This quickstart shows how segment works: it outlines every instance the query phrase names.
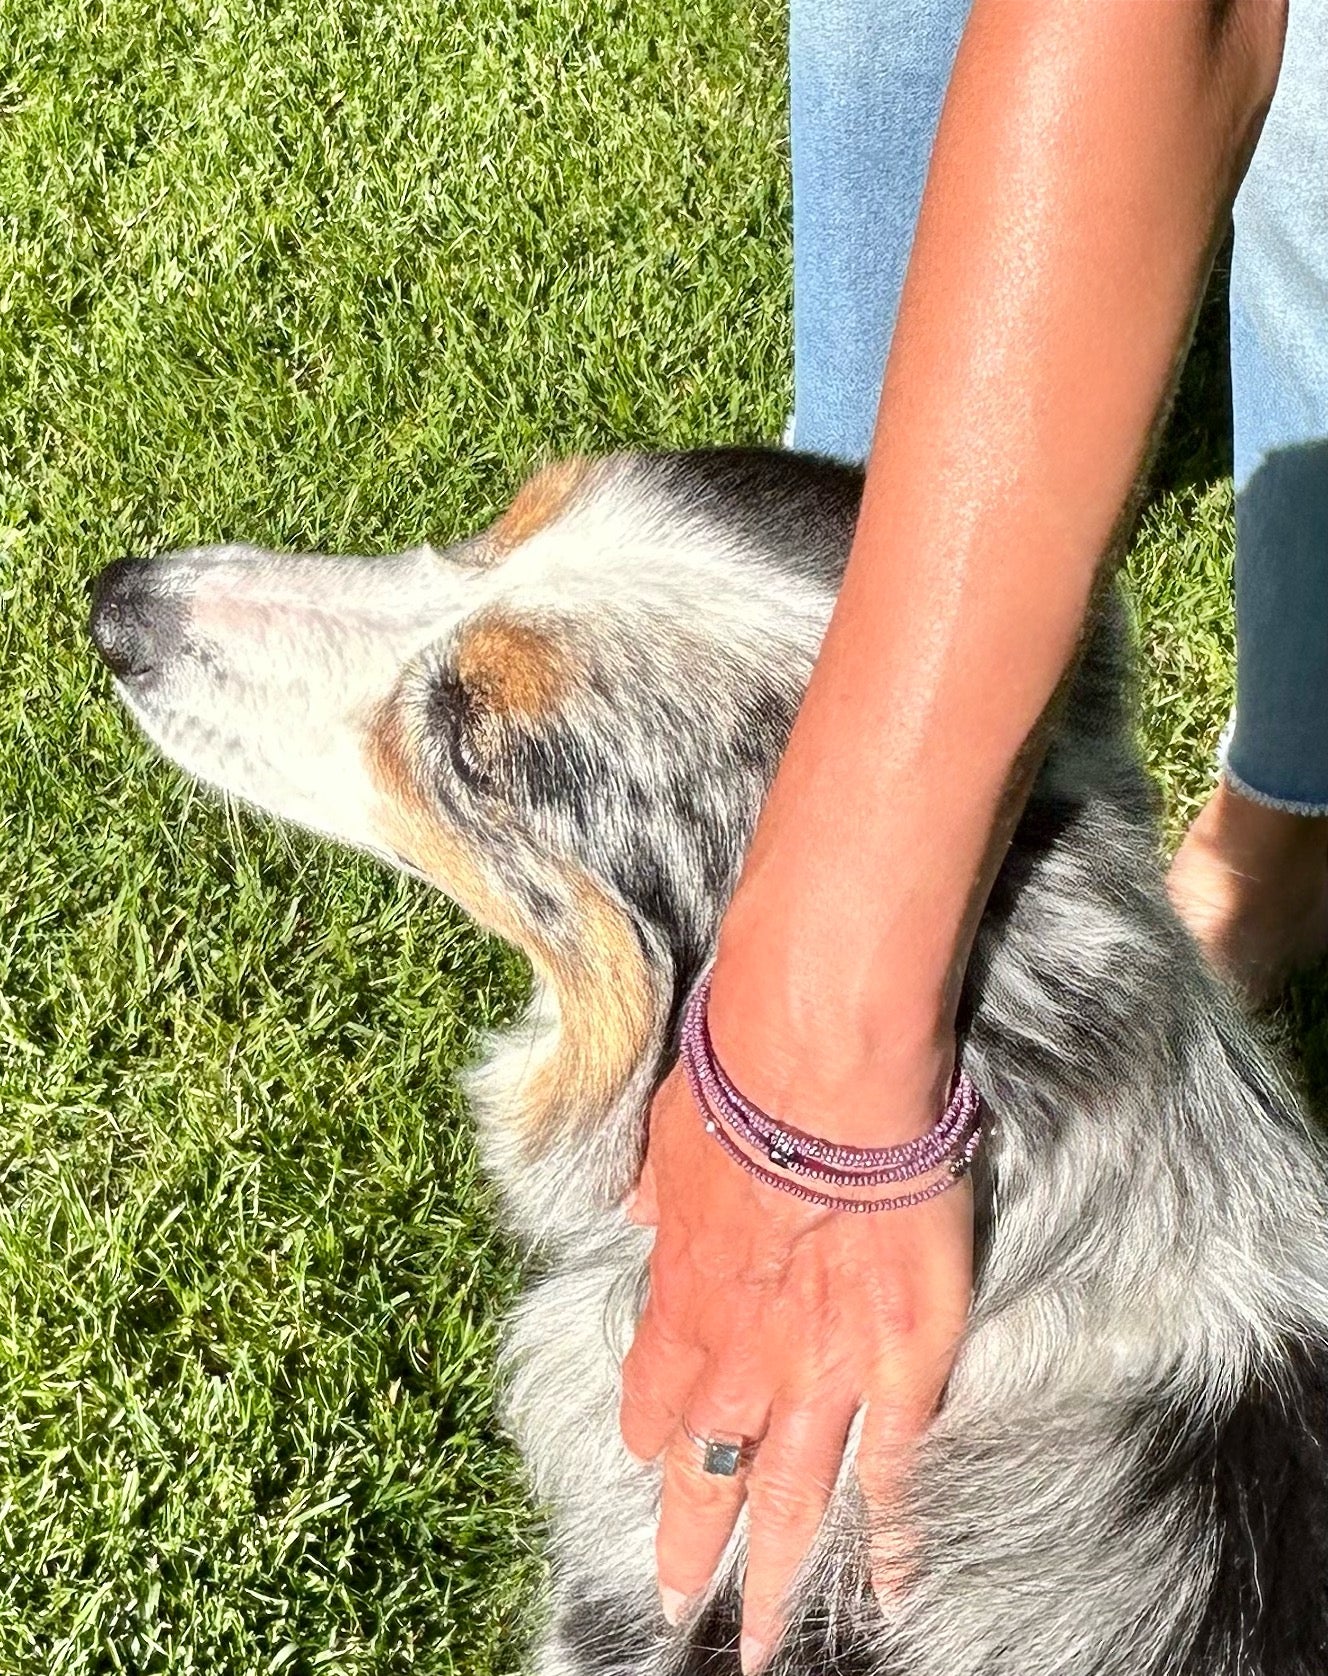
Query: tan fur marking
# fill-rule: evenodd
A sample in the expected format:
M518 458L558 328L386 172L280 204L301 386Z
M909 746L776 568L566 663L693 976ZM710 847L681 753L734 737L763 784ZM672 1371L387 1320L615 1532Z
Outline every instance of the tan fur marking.
M556 929L537 924L522 903L502 888L476 847L448 828L414 772L414 756L396 702L386 707L366 738L366 760L382 799L374 820L384 842L405 856L484 927L518 946L557 996L560 1028L552 1053L533 1067L512 1120L532 1156L574 1123L593 1123L619 1094L639 1062L653 1028L654 1008L646 962L627 914L592 878L570 865L549 859L538 862L573 907ZM521 851L515 844L507 852L509 861Z
M487 709L499 714L532 720L551 714L565 695L577 684L575 663L566 648L542 629L493 613L466 630L457 651L457 675Z
M590 461L581 455L544 467L523 485L507 510L490 529L489 536L495 554L501 555L511 551L548 525L566 506L590 469Z

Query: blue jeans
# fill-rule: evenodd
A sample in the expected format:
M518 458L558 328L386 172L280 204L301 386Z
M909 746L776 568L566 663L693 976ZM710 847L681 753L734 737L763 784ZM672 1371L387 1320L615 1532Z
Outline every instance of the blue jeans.
M1275 100L1236 205L1231 298L1231 341L1237 505L1237 710L1223 750L1226 776L1245 795L1299 812L1328 815L1328 44L1328 0L1290 0L1287 41ZM884 367L930 151L968 0L791 0L790 40L794 231L795 447L847 460L863 461L869 448Z

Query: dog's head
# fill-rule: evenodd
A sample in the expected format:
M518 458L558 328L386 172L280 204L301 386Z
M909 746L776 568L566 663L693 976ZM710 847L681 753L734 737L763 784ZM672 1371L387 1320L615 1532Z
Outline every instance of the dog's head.
M536 476L488 531L445 552L426 547L378 559L282 555L233 545L115 563L94 584L91 632L131 713L166 756L196 776L274 814L375 853L428 877L479 921L524 949L557 1003L557 1048L521 1101L532 1142L573 1114L605 1109L666 1039L672 1011L706 954L814 656L845 558L859 489L855 474L790 455L756 450L563 463Z

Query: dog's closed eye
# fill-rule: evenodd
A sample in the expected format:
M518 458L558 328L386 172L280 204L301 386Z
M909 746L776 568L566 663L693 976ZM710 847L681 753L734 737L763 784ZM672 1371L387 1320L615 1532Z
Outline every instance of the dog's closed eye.
M555 716L584 678L564 625L557 622L520 618L501 610L490 610L465 625L437 677L430 699L431 727L447 737L457 771L470 782L488 782L500 760L505 746Z

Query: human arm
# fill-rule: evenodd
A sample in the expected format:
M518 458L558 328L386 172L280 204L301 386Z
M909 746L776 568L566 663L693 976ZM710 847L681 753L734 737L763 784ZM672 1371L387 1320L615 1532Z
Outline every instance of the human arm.
M1222 33L1212 37L1212 1L977 0L955 65L900 308L856 539L837 607L720 938L710 1018L719 1050L742 1088L772 1108L832 1113L841 1138L925 1129L936 1106L937 1077L916 1070L937 1024L948 1025L977 918L1020 804L1011 779L1076 648L1093 587L1172 384L1198 295L1275 77L1280 31L1277 5L1231 6ZM884 1113L879 1088L898 1090ZM817 1061L834 1085L811 1079Z
M791 1123L838 1140L878 1145L917 1135L934 1121L952 1065L955 1003L973 932L1039 755L1039 722L1073 658L1097 578L1174 376L1213 248L1275 80L1283 22L1276 4L1178 0L977 0L955 64L895 333L860 522L839 602L720 939L709 1017L719 1056L744 1092ZM813 1212L749 1181L712 1145L676 1078L656 1101L640 1214L658 1222L649 1304L627 1366L623 1432L639 1455L668 1451L658 1550L662 1585L690 1598L706 1582L737 1509L733 1496L703 1482L676 1421L768 1434L751 1472L745 1663L758 1665L778 1623L779 1601L816 1528L853 1411L868 1406L858 1472L871 1502L888 1510L915 1439L941 1392L968 1303L970 1223L966 1193L886 1217Z

